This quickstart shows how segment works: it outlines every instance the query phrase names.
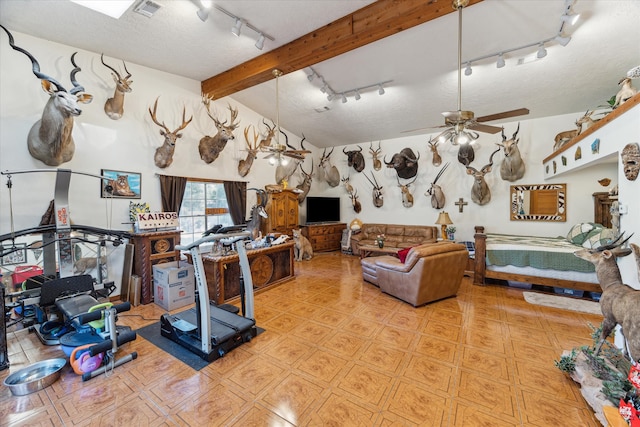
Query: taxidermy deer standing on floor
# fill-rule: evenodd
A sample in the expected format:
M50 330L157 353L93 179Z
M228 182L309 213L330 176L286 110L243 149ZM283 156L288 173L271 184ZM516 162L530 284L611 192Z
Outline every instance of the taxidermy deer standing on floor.
M501 164L500 171L501 177L503 180L512 182L522 178L525 172L525 164L522 158L518 145L519 141L516 137L519 131L520 122L517 129L511 138L508 140L504 133L504 128L502 128L502 143L497 143L497 145L503 148L505 157Z
M72 135L74 121L73 117L82 114L77 103L88 103L92 101L92 95L84 93L84 88L76 81L75 76L81 69L75 62L75 56L77 52L72 54L71 62L74 67L70 74L70 78L73 88L68 91L58 82L51 77L41 73L38 61L27 51L15 45L13 36L5 27L0 25L3 30L7 33L10 45L13 49L26 55L32 63L32 73L41 80L41 85L50 97L45 106L41 118L31 128L27 138L28 149L31 156L50 166L57 166L71 160L75 151L75 145Z
M211 113L210 108L211 98L203 97L202 101L206 108L208 116L213 120L217 129L217 133L213 137L205 136L199 141L199 151L201 159L209 164L216 160L227 144L227 141L235 139L233 132L239 125L239 121L235 122L238 115L238 108L234 109L228 104L228 109L230 110L231 120L230 124L226 125L227 121L221 122Z
M123 61L124 68L127 74L126 76L122 77L118 71L104 62L103 54L101 54L101 63L112 71L112 76L116 84L114 95L105 102L104 110L108 117L114 120L120 119L123 115L124 111L123 107L125 94L131 92L131 88L132 80L128 80L131 76L126 67L126 63Z
M595 265L598 281L603 291L600 300L601 310L604 316L600 338L593 355L598 355L606 339L611 333L617 324L621 326L623 334L627 342L630 355L635 361L640 360L640 291L623 284L616 258L625 256L631 253L631 249L624 249L620 248L630 237L620 243L616 242L621 239L622 235L610 244L593 250L583 249L573 253L578 257L591 262Z
M183 107L182 124L172 132L163 122L159 122L156 115L159 96L155 101L153 111L149 108L149 112L154 123L162 128L159 133L164 137L163 144L157 148L154 157L154 161L157 167L161 168L165 168L171 165L173 161L173 157L175 150L175 145L178 139L182 137L182 133L178 133L189 125L193 118L193 115L188 121L185 120L186 114L186 107Z
M337 187L340 183L340 175L338 169L330 163L330 157L334 149L333 147L327 155L325 147L319 165L320 169L324 175L324 180L332 187Z
M473 202L479 205L484 205L490 202L491 198L491 193L484 176L492 170L493 160L492 162L493 156L501 149L499 148L491 154L488 164L482 167L480 171L470 166L465 166L467 170L467 174L472 175L474 179L474 182L471 189L471 198Z
M247 147L247 155L245 159L239 160L238 167L238 172L240 176L245 177L249 172L256 157L258 150L258 138L259 136L254 127L253 136L254 141L253 144L249 141L248 133L251 126L247 126L244 130L244 135Z
M373 187L372 193L373 201L374 206L379 208L383 206L384 201L382 193L382 186L379 186L375 177L375 174L372 173L373 182L364 172L364 175Z
M382 167L382 163L380 159L379 160L379 156L381 152L381 143L379 140L379 145L377 149L375 149L374 151L372 141L370 144L370 148L369 150L372 155L373 161L373 166L374 170L379 171Z
M442 159L439 153L437 148L438 144L438 140L436 139L435 143L432 142L431 136L428 142L429 148L431 151L433 155L432 164L437 167L441 165Z
M313 161L312 166L310 173L306 173L303 168L301 163L299 163L299 167L303 176L303 181L295 187L301 191L297 196L299 204L303 202L307 195L310 190L311 185L312 181L313 171Z
M436 176L430 187L425 194L425 196L431 196L431 204L434 209L441 209L445 206L446 199L442 189L440 185L437 185L437 183L440 178L449 165L447 162L441 169Z
M402 200L402 202L403 206L408 208L413 206L414 198L409 189L410 185L414 183L416 181L417 177L417 175L414 179L414 180L406 184L401 184L398 177L396 176L398 184L401 190Z

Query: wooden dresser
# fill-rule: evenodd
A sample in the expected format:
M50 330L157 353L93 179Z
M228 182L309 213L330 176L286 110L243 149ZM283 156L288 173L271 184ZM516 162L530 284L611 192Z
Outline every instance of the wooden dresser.
M263 234L274 233L280 233L292 236L292 230L299 227L298 203L297 194L290 190L284 190L280 192L268 194L268 201L265 209L269 217L262 220L262 230Z
M138 275L141 281L141 293L140 300L141 304L147 304L153 302L153 288L152 265L172 261L178 261L180 258L180 251L175 250L175 246L180 244L180 230L173 230L171 231L165 231L138 233L132 234L132 242L134 246L134 251L133 274Z
M342 231L346 229L346 223L325 223L323 224L315 224L307 225L302 227L302 234L310 240L313 250L317 252L341 250Z

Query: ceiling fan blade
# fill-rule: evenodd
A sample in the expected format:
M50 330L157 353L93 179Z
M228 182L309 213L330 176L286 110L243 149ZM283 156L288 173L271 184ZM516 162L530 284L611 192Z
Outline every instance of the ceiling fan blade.
M304 156L296 153L288 152L284 152L283 155L286 156L293 158L297 160L304 160L305 158Z
M287 150L287 153L304 154L308 154L312 152L308 150L307 150Z
M502 131L502 127L493 126L482 124L476 123L472 123L467 125L468 128L472 130L487 133L494 134L498 133Z
M448 125L439 125L435 126L431 126L413 129L408 130L404 130L399 133L410 133L418 131L422 131L424 130L441 128L448 127Z
M479 117L475 119L478 122L484 122L514 117L529 114L529 110L526 108L521 108L515 110L507 111L495 114Z

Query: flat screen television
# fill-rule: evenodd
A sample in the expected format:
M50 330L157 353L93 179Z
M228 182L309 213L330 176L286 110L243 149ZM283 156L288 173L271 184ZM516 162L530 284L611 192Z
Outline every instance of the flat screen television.
M340 197L314 197L306 196L306 224L314 223L335 222L340 222Z

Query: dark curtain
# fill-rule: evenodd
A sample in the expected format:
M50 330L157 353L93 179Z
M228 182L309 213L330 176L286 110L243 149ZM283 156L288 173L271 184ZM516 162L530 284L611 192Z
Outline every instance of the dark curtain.
M187 177L182 177L159 175L160 181L163 212L175 212L179 213L181 205L184 195L187 182Z
M246 182L224 181L224 186L227 202L228 200L229 212L234 224L235 225L245 224L246 200Z

